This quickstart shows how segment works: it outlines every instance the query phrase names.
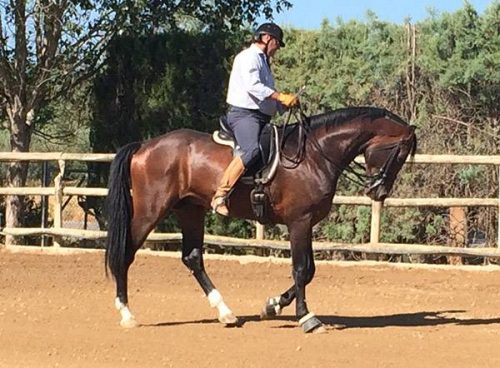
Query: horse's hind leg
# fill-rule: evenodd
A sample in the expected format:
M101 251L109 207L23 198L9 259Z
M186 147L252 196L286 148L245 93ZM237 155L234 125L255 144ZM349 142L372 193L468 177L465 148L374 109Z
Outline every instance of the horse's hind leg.
M189 269L201 287L208 298L209 303L212 308L217 308L218 312L218 318L221 323L228 325L233 325L237 324L237 319L225 303L221 295L212 282L206 272L204 267L203 256L204 220L206 210L202 207L190 204L184 204L174 211L177 216L182 232L182 261Z
M268 298L262 310L260 315L261 319L266 319L275 317L281 314L283 309L291 304L295 298L295 284L286 291L280 295L273 297Z
M123 327L130 328L135 327L138 325L134 316L129 309L128 300L128 275L129 269L133 262L137 251L141 246L152 228L145 228L132 219L132 233L135 234L130 241L130 243L126 250L123 268L120 273L116 275L116 293L115 306L121 315L120 325Z
M296 288L294 284L290 288L280 295L274 297L268 298L265 305L261 312L261 318L264 319L271 318L281 314L282 310L286 307L290 305L295 299L296 295ZM315 271L315 267L313 263L312 271L307 273L305 280L305 285L308 285L312 280L314 276ZM310 257L313 257L312 253Z
M116 309L120 312L121 317L120 326L127 328L132 328L138 326L135 318L129 309L128 304L128 271L130 266L133 261L133 256L129 258L129 255L126 260L125 267L123 271L116 277L116 292L115 305Z
M143 201L134 201L134 214L131 220L130 227L131 234L125 250L125 257L123 265L120 272L116 275L116 293L115 306L121 315L121 319L120 326L128 328L136 327L138 324L128 305L128 275L129 269L133 262L136 254L146 239L148 235L153 229L158 221L163 215L168 207L170 206L172 201L167 202L163 207L154 208L145 204L150 202L144 199Z

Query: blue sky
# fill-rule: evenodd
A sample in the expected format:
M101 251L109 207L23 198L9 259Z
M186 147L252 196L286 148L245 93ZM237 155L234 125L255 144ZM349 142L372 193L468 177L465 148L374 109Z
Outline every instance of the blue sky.
M288 0L294 5L291 9L276 15L274 21L281 26L292 26L296 28L315 29L319 29L323 19L328 18L331 23L335 23L336 18L341 17L345 22L352 19L365 20L367 10L371 10L375 12L379 19L396 23L403 23L406 17L411 17L412 21L416 22L425 18L429 15L427 9L432 8L440 13L447 12L452 12L462 8L464 4L464 0L442 0L438 1L424 0L310 0ZM469 3L481 14L489 5L498 0L470 0ZM259 22L265 21L261 18Z

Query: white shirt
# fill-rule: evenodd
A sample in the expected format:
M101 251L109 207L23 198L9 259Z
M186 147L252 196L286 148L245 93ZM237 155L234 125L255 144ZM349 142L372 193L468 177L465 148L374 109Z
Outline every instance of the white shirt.
M250 109L258 109L263 113L270 116L274 116L279 109L278 102L268 97L275 92L274 83L274 79L264 53L257 45L253 44L239 53L234 60L230 77L226 102L232 106Z

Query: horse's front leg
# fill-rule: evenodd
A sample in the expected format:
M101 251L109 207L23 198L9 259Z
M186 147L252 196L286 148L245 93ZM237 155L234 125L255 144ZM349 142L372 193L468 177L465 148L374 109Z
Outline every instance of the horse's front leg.
M288 290L279 297L269 299L263 314L267 312L273 313L273 309L276 314L280 313L282 308L290 304L296 298L296 316L300 326L303 328L304 332L323 332L324 330L322 323L313 313L309 312L306 302L306 285L312 281L315 271L315 267L312 246L312 226L309 218L302 218L289 225L292 259L292 272L295 283L293 287Z
M175 211L182 230L182 260L184 264L191 272L206 295L210 306L217 309L218 313L218 320L222 323L228 326L236 325L238 321L236 317L224 301L222 296L216 288L211 280L205 270L203 259L203 252L204 222L205 210L197 206L186 205L182 208Z

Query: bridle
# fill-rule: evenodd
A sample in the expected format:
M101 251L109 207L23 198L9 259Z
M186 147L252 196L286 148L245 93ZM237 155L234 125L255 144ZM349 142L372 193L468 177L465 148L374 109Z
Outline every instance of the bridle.
M382 166L376 174L371 176L367 176L369 185L367 188L367 192L371 191L377 187L385 184L388 174L391 170L397 159L400 153L402 146L405 142L403 138L399 142L392 143L392 144L381 149L387 149L386 147L391 148L391 151L388 157Z
M366 188L367 191L371 191L385 183L390 172L395 164L403 146L408 142L413 141L414 132L407 138L401 138L399 141L384 145L380 148L376 147L375 150L382 150L391 149L389 156L376 174L370 175L364 174L367 170L365 166L358 162L354 161L344 169L326 155L318 141L311 133L310 119L303 111L301 106L299 105L298 109L291 110L285 123L282 127L281 140L279 149L280 155L293 164L287 167L283 162L283 167L290 169L296 168L305 158L306 139L314 146L321 156L331 164L339 173L345 173L345 177L350 181L356 184ZM298 122L298 143L297 150L292 157L285 154L283 149L285 144L286 128L293 113ZM358 172L354 167L363 170L363 173Z

